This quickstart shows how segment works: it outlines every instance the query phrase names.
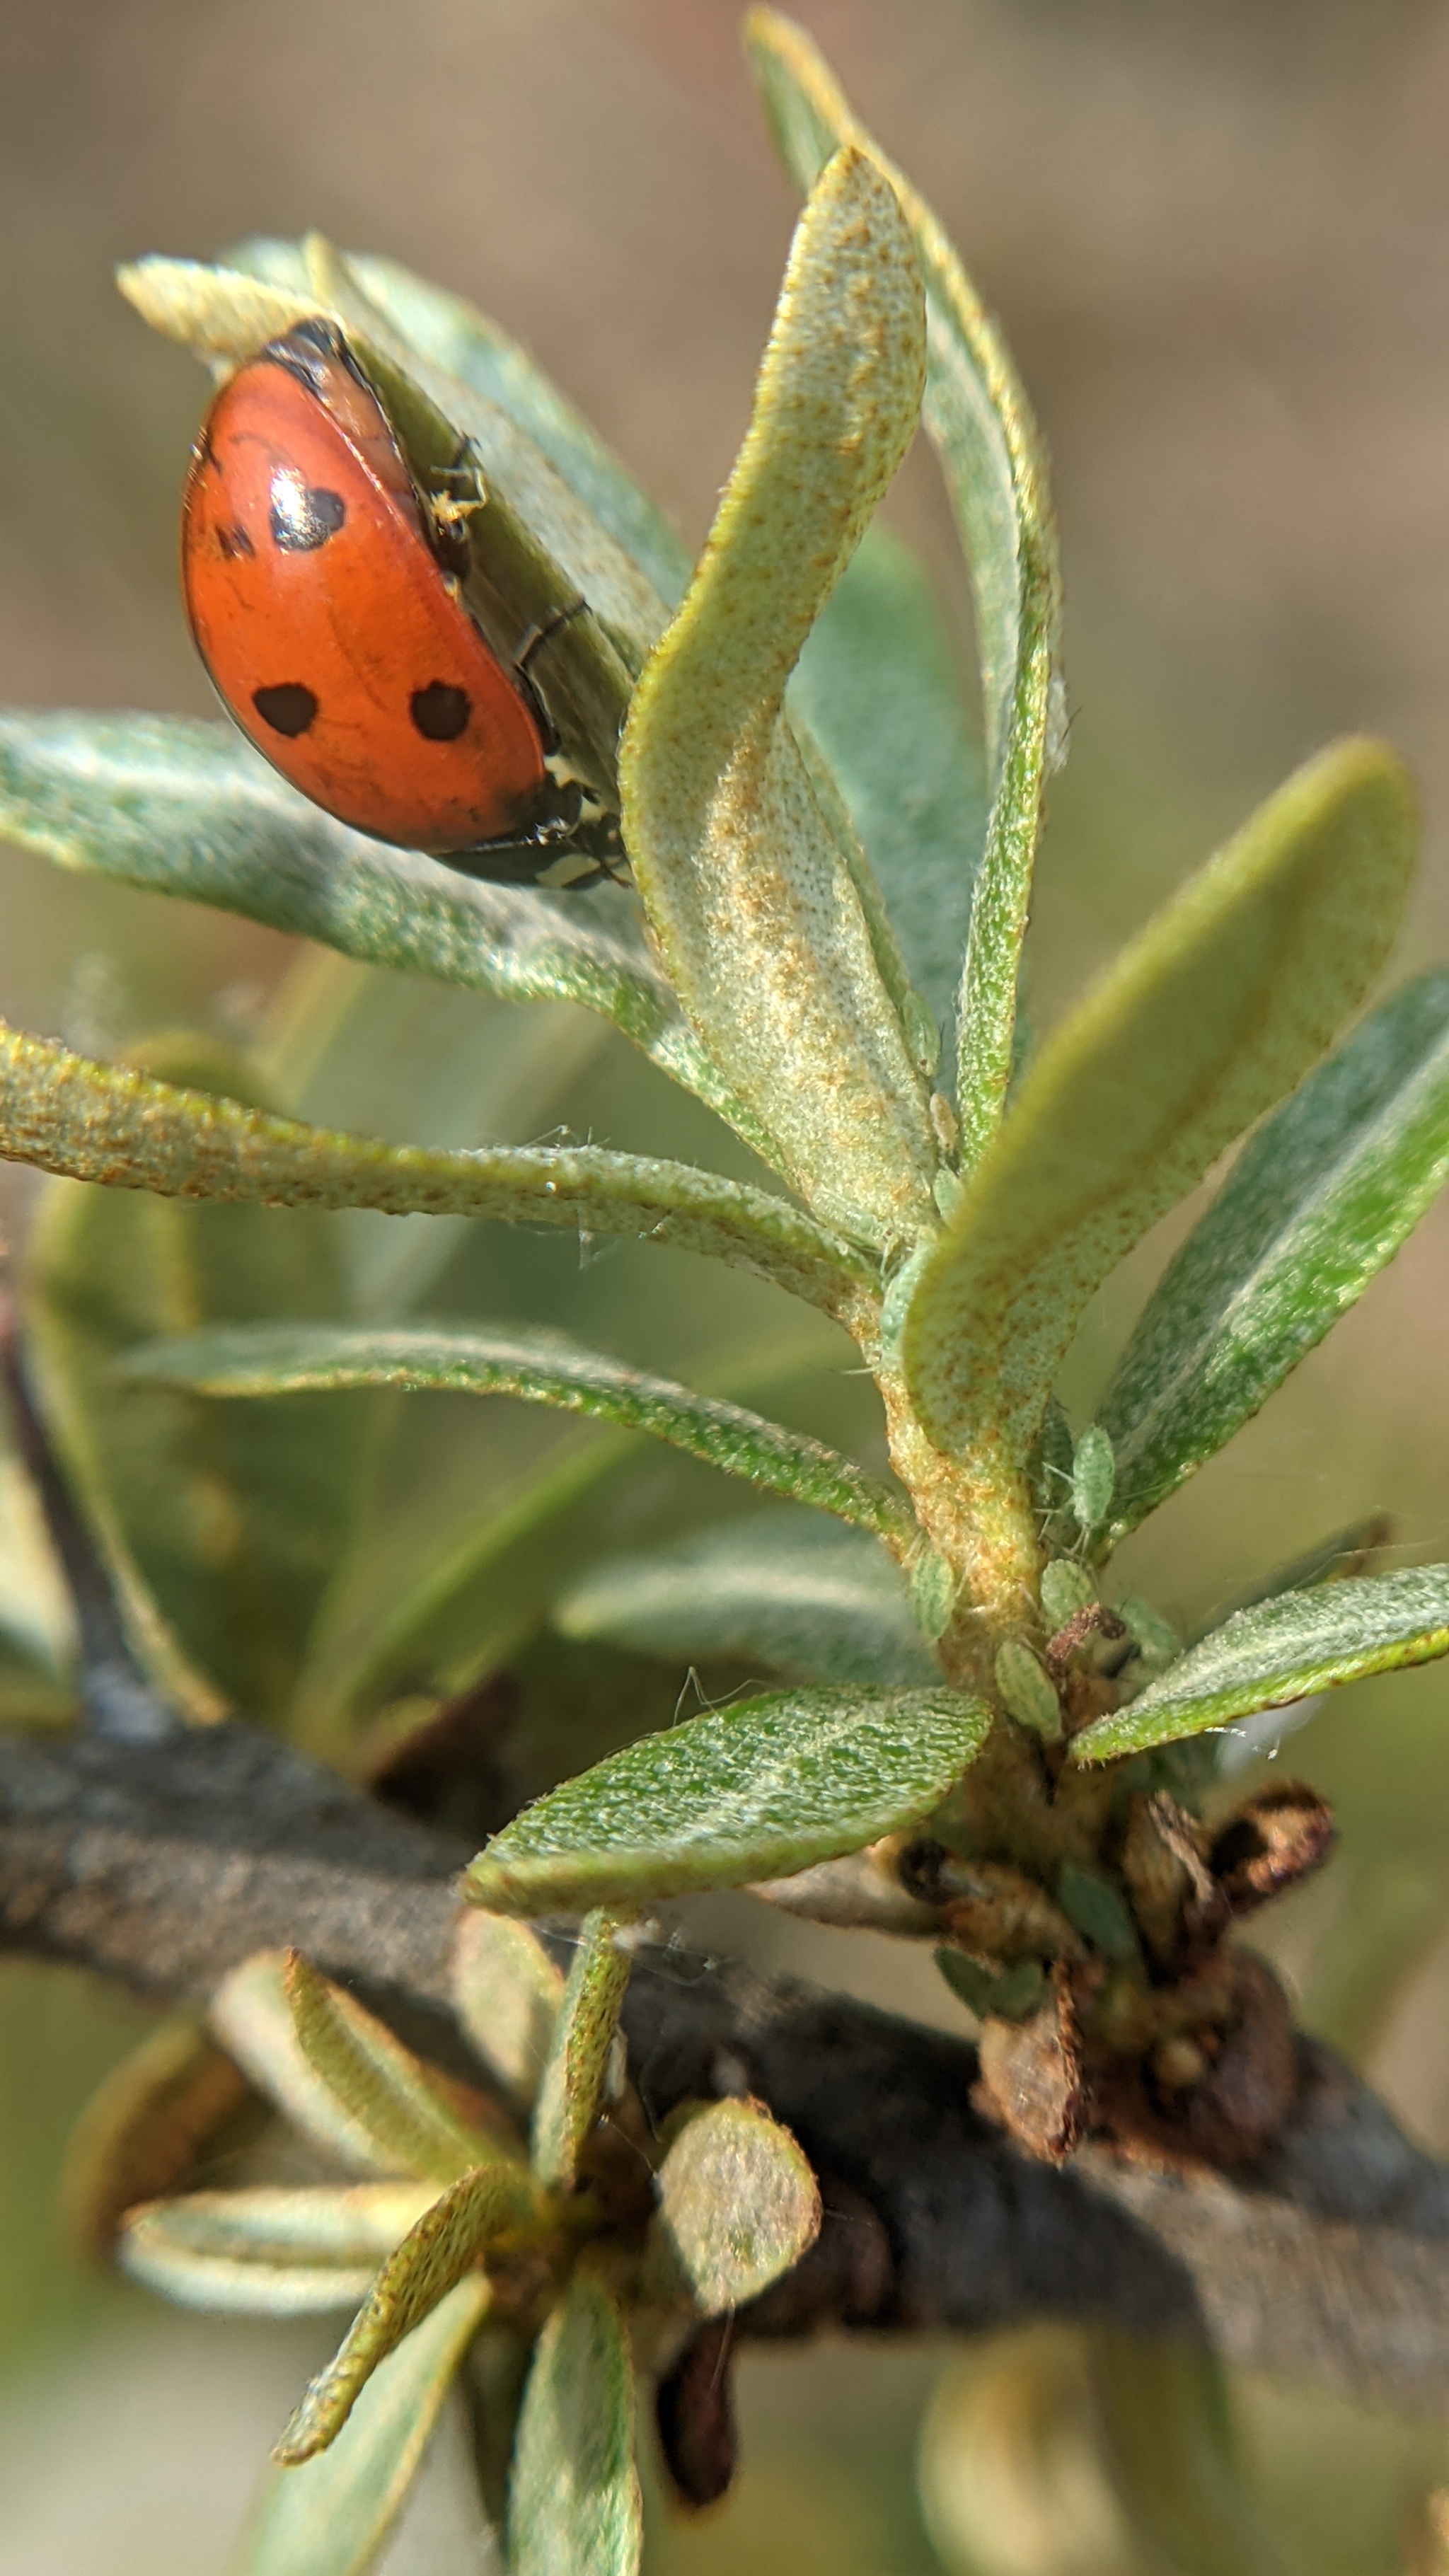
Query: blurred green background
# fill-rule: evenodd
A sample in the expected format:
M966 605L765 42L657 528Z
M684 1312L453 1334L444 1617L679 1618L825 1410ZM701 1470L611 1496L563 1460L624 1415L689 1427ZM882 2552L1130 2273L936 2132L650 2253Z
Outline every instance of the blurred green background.
M1054 790L1034 935L1031 1011L1043 1025L1131 926L1291 764L1339 729L1379 728L1406 749L1424 794L1428 852L1405 967L1442 957L1449 942L1449 219L1449 6L1414 0L806 0L801 10L871 121L946 218L1015 346L1054 453L1067 587L1072 759ZM203 256L247 232L322 227L346 244L388 252L480 302L530 345L697 542L741 430L793 213L739 63L734 0L435 0L424 14L368 0L6 0L0 28L0 701L211 711L176 603L174 509L203 383L186 356L149 338L109 287L111 264L148 249ZM61 2248L48 2191L58 2147L86 2092L150 2018L71 1974L0 1970L0 2576L212 2576L266 2448L327 2333L209 2325L82 2275ZM1193 1623L1253 1574L1375 1503L1392 1507L1407 1559L1449 1555L1449 1311L1443 1210L1254 1426L1132 1543L1123 1576ZM1339 1801L1341 1854L1266 1936L1309 2021L1350 2046L1419 2136L1449 2152L1449 1684L1442 1667L1342 1693L1285 1756ZM947 2355L828 2350L750 2356L741 2375L747 2469L722 2519L655 2531L650 2576L750 2567L756 2576L909 2576L939 2566L914 2496L917 2424ZM0 853L0 1010L100 1052L179 1021L225 1035L253 1029L288 953L280 938ZM1449 2478L1445 2428L1357 2412L1310 2390L1248 2382L1234 2397L1272 2526L1325 2576L1399 2576L1420 2497ZM631 1356L683 1367L674 1261L584 1273L556 1247L519 1255L506 1312L528 1299ZM914 2012L952 2017L921 1960L879 1941L788 1930L739 1899L700 1926ZM598 1141L689 1148L608 1057L569 1107ZM1060 2557L1002 2520L989 2559L941 2507L934 2528L952 2566L994 2576L1094 2576L1119 2561ZM966 651L965 590L930 464L915 457L890 514L929 557ZM444 2454L387 2566L442 2576L465 2567ZM1102 1297L1072 1364L1084 1405L1181 1216ZM934 2415L938 2464L956 2439L947 2395ZM4 1209L23 1224L30 1184L6 1175Z

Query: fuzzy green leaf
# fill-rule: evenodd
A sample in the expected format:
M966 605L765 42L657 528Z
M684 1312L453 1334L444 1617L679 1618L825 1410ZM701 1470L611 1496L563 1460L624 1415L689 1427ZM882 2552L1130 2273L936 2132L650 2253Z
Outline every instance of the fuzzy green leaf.
M1048 1042L1025 1079L1008 1123L973 1178L917 1285L902 1337L907 1380L928 1435L950 1455L993 1441L1023 1461L1042 1419L1052 1382L1092 1293L1137 1240L1197 1181L1229 1143L1300 1080L1361 1001L1389 952L1412 867L1416 837L1413 800L1400 764L1382 745L1353 739L1334 747L1297 773L1148 926Z
M123 1387L110 1373L115 1356L169 1316L178 1324L245 1323L280 1310L308 1319L337 1315L344 1300L337 1245L319 1214L248 1207L189 1207L112 1192L59 1187L44 1191L26 1248L26 1323L48 1419L125 1598L132 1634L160 1688L199 1715L240 1707L257 1720L279 1723L291 1704L321 1601L354 1525L367 1407L342 1422L311 1401L296 1412L274 1403L228 1420L184 1393ZM147 1068L189 1086L204 1114L256 1116L257 1082L245 1059L203 1037L175 1036L145 1049ZM114 1083L144 1082L140 1073L115 1070Z
M585 2269L575 2269L538 2338L524 2394L510 2481L507 2558L511 2576L636 2576L642 2544L642 2507L634 2454L634 2377L626 2320L603 2281Z
M580 2154L607 2088L619 2016L630 1973L630 1953L618 1940L619 1917L601 1909L585 1915L539 2085L532 2127L532 2169L543 2187L568 2192L577 2178Z
M1125 1536L1231 1437L1359 1296L1408 1236L1449 1176L1449 973L1439 971L1407 987L1354 1033L1251 1140L1213 1205L1171 1264L1135 1328L1100 1411L1119 1460L1113 1538Z
M665 2304L683 2303L700 2317L714 2317L753 2299L795 2264L815 2240L821 2223L821 2200L813 2170L793 2136L753 2101L730 2099L703 2106L688 2117L670 2145L658 2175L659 2205L650 2223L642 2275L645 2294Z
M886 904L909 978L938 1027L953 1022L987 813L980 748L967 728L962 678L950 636L922 564L891 530L872 525L806 641L789 700L829 762Z
M358 2399L350 2420L327 2451L296 2467L272 2470L245 2534L235 2576L365 2576L401 2506L465 2352L488 2307L488 2288L480 2275L460 2282L379 2367Z
M347 2187L317 2186L196 2193L140 2205L129 2213L116 2241L116 2260L130 2276L177 2302L216 2313L271 2315L307 2314L354 2307L366 2294L381 2262L394 2251L434 2196L415 2183L374 2183Z
M256 1953L228 1974L209 2001L207 2019L215 2038L242 2069L259 2092L310 2140L347 2168L365 2174L398 2174L398 2163L380 2145L373 2131L350 2113L318 2075L300 2043L283 1982L287 1951Z
M472 880L432 859L375 842L326 816L279 777L232 727L177 718L13 711L0 717L0 834L64 866L216 908L313 940L352 958L510 999L568 999L612 1022L657 1065L753 1138L750 1123L699 1047L640 935L634 907L612 887L563 895Z
M526 2109L533 2103L550 2050L564 1991L565 1978L537 1937L524 1924L464 1908L454 1939L450 1990L459 2023L474 2049L508 2092L516 2106Z
M906 1505L862 1470L824 1445L749 1412L586 1350L549 1331L459 1332L413 1327L311 1331L279 1324L244 1334L198 1336L144 1347L127 1358L126 1371L140 1383L179 1385L214 1396L265 1397L285 1392L386 1386L505 1395L598 1417L665 1441L729 1473L873 1529L903 1534L909 1525Z
M868 1682L887 1687L929 1682L938 1669L917 1628L906 1583L891 1557L868 1536L843 1530L813 1515L781 1511L705 1532L653 1553L605 1561L591 1567L555 1600L553 1622L562 1634L686 1662L713 1656L759 1659L796 1679L824 1683Z
M862 156L844 152L818 185L797 231L749 430L687 599L641 676L619 762L627 846L661 953L691 1023L728 1084L776 1139L776 1159L828 1220L876 1241L934 1222L930 1185L937 1158L923 1090L903 1026L878 968L866 909L782 713L785 688L807 636L909 443L919 404L924 331L915 256L892 191Z
M56 1044L0 1028L0 1155L75 1177L168 1196L325 1207L372 1207L391 1213L458 1213L510 1223L644 1237L733 1262L827 1306L856 1298L871 1266L786 1202L689 1166L583 1148L451 1151L334 1133L73 1055Z
M1216 1728L1266 1708L1285 1705L1368 1675L1431 1661L1449 1653L1449 1567L1429 1567L1380 1576L1351 1578L1285 1594L1239 1613L1192 1647L1130 1705L1095 1721L1073 1740L1074 1756L1090 1761L1147 1749Z
M533 2187L520 2169L494 2164L464 2175L428 2209L381 2268L353 2324L332 2362L312 2381L273 2453L278 2462L289 2466L309 2459L335 2440L363 2387L381 2361L470 2273L477 2270L490 2247L515 2237L538 2213Z
M1054 530L1039 433L1009 354L938 219L860 123L810 39L786 17L757 7L746 20L746 47L782 157L803 189L810 188L833 151L845 144L869 154L892 183L915 240L926 289L928 334L924 423L939 455L970 569L981 672L990 806L962 984L959 1079L963 1160L968 1169L989 1142L1002 1115L1012 1067L1018 973L1047 770L1061 754L1060 684L1054 675L1061 607ZM969 886L975 852L973 812L960 817L957 863L961 885Z
M540 1798L491 1841L468 1871L466 1892L479 1904L524 1916L738 1885L785 1875L854 1850L929 1813L980 1749L991 1722L982 1704L942 1688L885 1694L856 1689L775 1694L702 1715L633 1744Z
M503 2152L498 2142L474 2131L447 2107L415 2058L377 2018L342 1990L317 1974L297 1951L291 1951L283 1967L283 1985L299 2043L312 2068L347 2113L365 2129L391 2164L447 2184Z

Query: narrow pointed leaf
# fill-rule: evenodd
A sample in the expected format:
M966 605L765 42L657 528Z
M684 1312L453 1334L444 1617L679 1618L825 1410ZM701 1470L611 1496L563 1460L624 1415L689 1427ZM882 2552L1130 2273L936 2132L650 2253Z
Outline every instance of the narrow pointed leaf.
M1372 1513L1335 1532L1316 1545L1271 1570L1259 1580L1216 1608L1213 1617L1186 1640L1194 1645L1213 1628L1221 1627L1229 1617L1286 1593L1311 1589L1323 1583L1373 1571L1373 1560L1391 1541L1393 1526L1390 1516L1383 1513ZM1181 1640L1173 1640L1172 1656L1181 1650Z
M671 2144L658 2174L659 2206L650 2224L643 2275L646 2294L668 2304L683 2303L701 2317L717 2316L757 2296L797 2262L820 2232L821 2200L813 2170L792 2134L754 2102L730 2099L710 2104L691 2115Z
M128 2274L183 2304L226 2313L270 2315L303 2314L353 2306L366 2295L374 2274L424 2213L434 2195L416 2183L376 2183L344 2187L252 2188L229 2192L201 2192L142 2205L129 2214L117 2242L116 2259Z
M871 527L807 640L790 692L791 711L802 715L836 779L882 895L910 979L938 1028L953 1021L985 824L981 748L968 729L962 679L948 630L921 562L896 536L878 524Z
M109 2260L120 2223L129 2211L182 2185L251 2097L247 2081L233 2060L214 2043L192 2007L170 2013L112 2069L85 2107L66 2147L59 2194L68 2240L94 2261Z
M299 2042L311 2066L346 2112L370 2134L382 2154L398 2168L450 2183L475 2166L505 2152L499 2140L480 2134L451 2111L427 2080L424 2070L387 2028L343 1990L318 1975L295 1950L287 1955L282 1981Z
M659 947L690 1021L725 1080L776 1139L777 1159L814 1206L871 1239L931 1223L935 1145L908 1039L877 966L865 910L782 714L785 688L808 633L908 445L918 409L923 346L919 275L893 192L862 157L846 152L821 182L799 226L747 436L687 599L640 679L620 757L626 840Z
M655 1063L754 1140L749 1120L698 1045L641 937L634 906L612 887L564 896L470 879L438 861L373 841L330 818L295 791L230 726L166 717L12 711L0 717L0 828L5 838L68 867L240 915L372 963L506 998L570 1000L612 1022Z
M1251 1140L1214 1203L1170 1265L1136 1327L1099 1413L1117 1452L1112 1537L1125 1536L1231 1437L1359 1296L1405 1240L1449 1176L1449 973L1439 972L1410 985L1353 1034Z
M1060 683L1055 670L1061 602L1054 529L1040 437L1009 353L937 217L862 126L809 37L787 17L756 7L746 20L746 48L783 160L804 190L841 144L869 153L891 182L913 234L926 289L928 330L924 424L938 452L970 569L982 684L989 808L962 987L959 1079L963 1164L968 1170L989 1142L1002 1114L1013 1060L1017 980L1046 775L1060 751ZM959 881L968 886L977 850L970 807L960 817Z
M200 1336L145 1347L128 1358L125 1371L136 1383L180 1385L215 1396L270 1396L285 1392L388 1386L504 1395L595 1416L667 1442L725 1471L873 1529L902 1533L909 1527L906 1505L862 1470L824 1445L739 1408L589 1351L543 1329L510 1333L455 1332L409 1327L312 1332L280 1325L245 1334Z
M630 1973L630 1954L617 1939L619 1916L600 1909L585 1915L539 2086L532 2128L532 2169L543 2187L567 2192L578 2175L580 2153L604 2098L620 2013Z
M757 1658L797 1679L823 1683L867 1682L887 1687L930 1682L938 1669L916 1622L906 1581L892 1558L875 1540L806 1514L770 1512L740 1525L726 1525L650 1554L607 1560L590 1568L555 1600L553 1622L564 1636L606 1643L686 1663L712 1656Z
M337 1316L344 1296L336 1238L317 1212L172 1205L121 1193L58 1187L43 1191L26 1247L26 1328L50 1425L125 1599L134 1637L159 1688L200 1715L241 1707L258 1720L280 1723L291 1704L320 1604L354 1527L366 1409L329 1421L327 1407L270 1404L228 1420L183 1393L122 1386L110 1373L115 1355L166 1316L190 1323L243 1323L280 1310L310 1320ZM146 1073L117 1071L116 1081L162 1077L245 1118L258 1104L257 1078L245 1059L205 1038L179 1034L141 1049Z
M510 2481L508 2545L509 2576L636 2576L642 2544L642 2508L634 2454L634 2375L625 2320L609 2289L589 2271L576 2269L538 2338L523 2399Z
M1190 1649L1129 1705L1088 1725L1074 1740L1073 1753L1082 1760L1099 1760L1192 1736L1264 1709L1285 1705L1375 1673L1428 1662L1449 1653L1449 1566L1329 1582L1306 1592L1288 1593L1237 1614Z
M537 1937L522 1923L464 1908L455 1938L452 1959L451 1991L458 2020L468 2040L520 2109L531 2107L549 2054L564 1992L565 1978Z
M235 2576L365 2576L398 2513L468 2345L487 2311L489 2289L480 2275L460 2282L379 2367L358 2399L349 2422L329 2449L297 2467L272 2470L243 2540Z
M1112 1268L1246 1127L1300 1081L1363 998L1393 940L1415 853L1415 818L1409 786L1395 757L1379 744L1342 742L1299 771L1143 932L1040 1052L995 1147L977 1170L916 1287L902 1340L907 1380L928 1435L951 1455L993 1438L1023 1460L1042 1419L1050 1388L1089 1299Z
M710 1712L637 1742L540 1798L491 1841L468 1872L467 1890L475 1903L526 1916L742 1884L786 1875L852 1850L929 1814L981 1747L990 1723L983 1705L943 1689L882 1693L848 1690L784 1693Z
M857 1299L870 1265L784 1201L688 1166L582 1148L451 1151L338 1134L77 1056L51 1042L0 1029L0 1155L67 1175L170 1196L297 1206L374 1207L389 1213L457 1213L509 1223L645 1237L734 1262L827 1306Z
M317 2073L301 2046L282 1980L286 1951L257 1953L225 1977L208 2005L208 2023L216 2038L258 2089L303 2134L349 2169L366 2174L397 2174L398 2163L380 2146L372 2130L350 2113Z
M536 2198L524 2174L495 2164L465 2175L434 2203L382 2267L336 2357L310 2385L277 2446L274 2457L286 2466L308 2460L335 2440L363 2387L381 2361L469 2274L477 2270L490 2246L515 2238L536 2214Z

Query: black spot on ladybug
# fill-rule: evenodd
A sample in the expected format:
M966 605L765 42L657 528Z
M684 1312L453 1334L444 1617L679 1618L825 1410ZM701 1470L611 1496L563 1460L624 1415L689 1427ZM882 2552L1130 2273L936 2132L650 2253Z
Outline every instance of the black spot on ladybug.
M471 702L467 692L461 688L441 681L435 681L413 692L410 701L410 714L414 727L425 739L440 742L455 741L465 731L471 715Z
M271 729L288 739L299 737L309 729L318 712L318 701L314 693L302 683L284 683L259 688L253 692L252 702L258 714Z
M220 526L217 531L217 542L219 551L224 559L252 558L256 550L245 528L238 523L230 526Z
M272 537L279 550L289 552L315 551L344 526L347 511L340 495L323 487L308 487L296 472L281 468L272 476L269 521Z

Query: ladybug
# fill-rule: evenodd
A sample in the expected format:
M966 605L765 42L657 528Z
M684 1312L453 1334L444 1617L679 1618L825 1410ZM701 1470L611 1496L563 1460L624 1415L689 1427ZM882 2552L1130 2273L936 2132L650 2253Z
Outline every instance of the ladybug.
M343 335L328 320L304 320L241 367L218 393L194 447L182 506L182 585L188 621L205 668L230 714L261 753L316 805L371 837L437 856L468 873L508 881L592 881L620 850L617 821L570 776L529 661L583 602L523 636L511 660L501 659L464 601L476 499L430 501L418 487L389 418Z

